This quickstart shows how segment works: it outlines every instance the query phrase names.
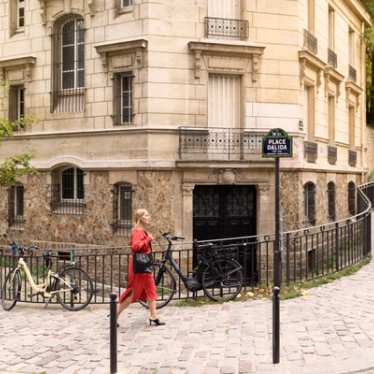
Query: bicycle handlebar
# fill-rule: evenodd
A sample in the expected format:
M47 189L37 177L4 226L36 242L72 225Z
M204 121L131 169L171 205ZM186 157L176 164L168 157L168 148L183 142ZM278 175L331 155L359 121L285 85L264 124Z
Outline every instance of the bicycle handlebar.
M170 235L170 233L163 233L161 236L167 240L168 242L181 240L185 240L185 238L183 237Z

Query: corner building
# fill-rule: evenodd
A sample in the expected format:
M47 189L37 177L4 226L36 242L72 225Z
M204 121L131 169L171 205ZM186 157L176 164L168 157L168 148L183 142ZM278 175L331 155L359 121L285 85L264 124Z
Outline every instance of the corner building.
M346 217L355 212L355 186L361 183L366 172L365 95L365 46L361 35L370 18L358 0L172 0L0 0L0 71L2 84L0 116L20 123L31 115L35 122L17 130L14 137L0 144L0 158L27 151L33 153L33 163L40 173L20 179L17 185L1 190L0 209L0 234L12 238L114 245L127 243L134 209L145 206L153 216L153 232L172 231L185 236L187 240L272 233L274 229L274 163L261 157L261 138L270 128L282 127L294 138L294 158L281 160L282 178L283 229L293 229Z

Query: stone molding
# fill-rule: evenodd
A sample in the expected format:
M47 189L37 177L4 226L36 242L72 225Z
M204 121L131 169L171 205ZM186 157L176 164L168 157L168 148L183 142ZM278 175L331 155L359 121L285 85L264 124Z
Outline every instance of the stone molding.
M360 102L361 96L364 90L352 81L350 80L345 83L345 84L347 99L346 101L347 105L347 109L352 103L355 107L355 108L357 112L360 106ZM356 103L353 103L350 99L351 94L356 97Z
M336 84L336 102L340 96L341 92L340 91L340 86L341 84L344 80L344 76L331 66L327 65L325 68L324 72L325 82L325 96L328 97L329 93L329 83L331 82Z
M300 83L302 87L309 80L306 74L306 67L308 66L317 73L317 80L315 83L318 89L322 83L322 72L324 72L327 64L311 53L307 50L299 51L300 71Z
M188 45L189 50L194 53L195 60L194 64L195 72L195 78L199 80L202 67L202 55L213 56L226 56L232 58L245 57L243 58L251 59L252 63L252 81L256 83L260 69L260 59L264 52L265 46L252 46L247 44L229 43L222 43L207 41L202 42L190 41Z
M148 41L145 39L132 39L127 41L98 44L94 46L98 54L102 56L104 69L108 71L108 62L110 57L114 55L118 55L129 54L134 53L135 60L130 64L136 64L137 67L144 67L144 52L148 47Z
M5 79L5 71L8 70L13 69L24 70L25 72L25 77L27 82L31 82L32 76L31 72L32 68L36 63L36 57L32 56L23 56L25 57L7 58L9 59L0 60L0 80L4 81Z

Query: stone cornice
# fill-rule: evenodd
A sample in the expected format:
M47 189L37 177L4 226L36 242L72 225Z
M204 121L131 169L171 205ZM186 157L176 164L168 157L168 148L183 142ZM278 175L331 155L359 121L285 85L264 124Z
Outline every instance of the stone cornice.
M324 71L327 65L327 64L318 58L318 57L306 50L301 50L300 52L299 50L300 70L300 83L303 84L305 80L306 76L306 66L309 65L312 69L316 71L317 75L317 80L316 84L318 88L321 85L322 81L321 74L322 76L322 71Z
M345 1L351 10L363 20L367 25L372 26L373 24L373 22L369 14L360 2L361 1L355 0L345 0Z
M24 56L20 57L16 57L4 59L0 60L0 80L4 81L5 77L5 70L14 68L25 69L26 73L26 80L29 81L31 80L31 69L36 63L36 57L32 56Z
M344 80L344 75L341 74L335 69L330 65L326 65L324 72L325 78L325 93L326 97L328 96L329 92L329 83L330 81L336 84L336 101L340 95L340 86L341 84Z
M356 95L357 96L361 95L363 91L363 89L355 83L352 81L350 80L345 83L346 89L350 91Z

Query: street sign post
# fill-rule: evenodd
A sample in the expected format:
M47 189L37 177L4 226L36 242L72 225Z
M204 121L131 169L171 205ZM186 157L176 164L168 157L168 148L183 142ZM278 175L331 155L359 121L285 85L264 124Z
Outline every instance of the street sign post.
M282 129L276 128L269 131L267 135L263 139L262 147L263 157L268 157L275 158L275 238L273 260L273 272L274 276L273 297L273 349L273 363L275 364L280 362L280 298L279 298L281 283L281 252L280 239L281 235L280 230L280 157L292 157L293 145L292 138Z

